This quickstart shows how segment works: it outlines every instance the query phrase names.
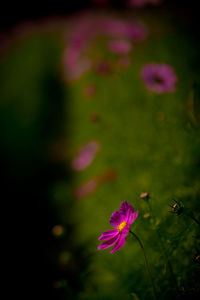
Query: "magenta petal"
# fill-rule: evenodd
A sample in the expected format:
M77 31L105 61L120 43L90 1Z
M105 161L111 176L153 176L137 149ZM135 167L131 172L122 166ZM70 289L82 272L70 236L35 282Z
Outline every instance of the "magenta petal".
M120 236L119 234L114 237L106 241L99 245L97 249L100 250L102 250L112 246L113 245L117 242Z
M120 237L113 249L109 252L112 253L113 253L118 250L124 246L126 240L124 236L122 235L120 235Z
M111 226L114 226L112 227L116 228L120 225L119 224L123 222L124 220L120 213L118 211L114 212L111 216L110 222Z
M103 241L104 240L110 239L116 236L119 232L118 230L114 229L115 230L111 230L104 232L103 233L99 238L99 240Z
M126 217L126 220L127 222L130 215L130 213L133 213L134 211L134 209L131 205L131 204L126 201L122 202L122 203L119 209L119 213L125 217Z
M133 212L130 217L129 219L129 223L132 224L136 219L138 217L139 211L138 210L134 212Z
M128 235L130 228L130 224L129 224L122 230L121 234L125 237Z
M131 225L130 224L132 223L132 219L133 217L132 216L134 215L134 211L133 210L129 208L127 212L126 218L127 224Z
M145 83L147 88L152 91L157 93L161 93L174 92L175 90L176 84L178 79L172 67L166 64L162 64L150 63L143 67L142 73L142 77Z

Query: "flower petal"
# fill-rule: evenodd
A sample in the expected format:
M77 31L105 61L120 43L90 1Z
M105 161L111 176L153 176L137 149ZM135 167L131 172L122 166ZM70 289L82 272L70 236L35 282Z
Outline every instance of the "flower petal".
M125 221L128 221L128 219L130 216L130 214L134 212L134 209L130 203L126 201L123 201L121 205L119 211L120 214L125 217Z
M112 246L117 242L120 237L119 233L118 235L117 235L114 237L106 241L99 245L97 249L100 250L102 250Z
M119 234L119 231L115 229L113 230L111 230L104 232L103 233L99 238L99 240L104 241L102 240L107 240L112 238L118 234Z
M136 219L138 217L139 211L138 210L134 212L130 215L129 220L129 224L132 224Z
M125 235L120 235L120 237L113 249L109 252L112 253L113 253L123 247L125 243L126 239L124 236Z
M119 224L123 222L124 220L120 213L118 211L114 212L111 216L110 222L111 226L114 226L112 227L116 228L120 225Z
M130 228L130 224L126 224L128 225L123 229L121 233L123 236L124 237L126 238L127 234L128 235Z

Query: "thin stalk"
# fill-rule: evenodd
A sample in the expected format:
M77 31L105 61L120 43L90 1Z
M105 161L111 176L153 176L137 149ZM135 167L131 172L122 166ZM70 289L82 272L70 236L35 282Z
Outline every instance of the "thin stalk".
M162 242L162 237L158 230L156 230L157 234L158 234L159 242L161 250L164 254L169 270L171 276L170 281L171 279L172 287L173 285L177 292L178 293L179 293L179 289L175 274L174 273L173 268L172 266L169 258L165 247L163 243Z
M145 250L143 245L141 241L137 235L133 232L130 230L129 232L135 237L139 244L142 250L144 258L146 270L147 273L152 286L153 294L155 300L157 299L155 286L151 275L150 269L149 267L147 258Z
M200 225L200 222L192 215L194 214L188 214L189 217L199 225Z
M171 275L171 279L172 283L177 291L178 293L179 291L179 290L176 278L174 274L174 272L169 258L165 247L163 243L162 242L162 237L160 233L159 234L159 230L156 230L156 234L157 233L160 246L161 250L164 254L169 270L169 271ZM152 209L150 201L148 199L148 203L149 209L151 213L153 220L154 218L154 217L152 213Z

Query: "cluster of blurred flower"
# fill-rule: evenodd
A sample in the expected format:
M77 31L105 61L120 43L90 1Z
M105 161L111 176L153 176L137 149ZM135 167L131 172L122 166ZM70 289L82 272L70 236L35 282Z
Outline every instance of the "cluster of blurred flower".
M131 63L131 53L134 48L134 43L144 42L148 36L147 32L148 32L147 28L142 22L130 20L126 20L121 18L104 14L98 14L94 15L86 12L73 18L71 22L71 29L68 38L68 46L67 46L63 56L63 63L65 75L68 81L73 81L79 79L84 74L90 71L94 71L101 75L109 75L111 72L111 67L113 63L104 57L101 59L93 58L96 56L90 53L91 48L98 39L99 38L103 37L106 44L107 51L120 57L115 59L115 65L118 64L123 68L129 67ZM175 91L177 82L177 77L172 67L164 63L150 62L143 66L141 72L141 77L145 84L146 88L153 92L160 94L165 93L170 93ZM85 92L94 94L95 87Z
M103 76L108 76L112 74L111 70L114 65L120 64L122 68L134 67L133 62L131 65L131 56L138 43L144 43L148 37L148 32L147 27L143 22L127 18L126 19L106 12L93 14L89 11L74 16L70 19L67 40L67 45L63 55L63 67L66 80L69 82L78 80L88 72L94 72L98 75ZM145 64L141 65L140 78L143 81L145 88L151 92L159 94L175 92L178 79L172 66L162 62L148 62ZM91 140L80 147L72 160L71 165L72 170L77 171L81 171L87 168L94 160L100 148L100 141ZM83 198L95 190L102 181L98 179L105 175L99 175L76 187L74 194L76 198ZM85 97L90 99L95 97L97 92L96 87L93 83L87 83L83 91ZM90 118L91 122L95 122L99 120L98 113L91 113ZM99 39L103 40L103 48L93 48L93 46L98 44ZM131 3L137 5L147 3L147 1L137 1L136 0ZM102 53L99 58L95 51ZM152 3L156 3L159 1L148 1ZM109 51L109 55L104 51ZM113 59L109 58L113 55Z
M115 17L98 14L94 16L89 13L83 13L82 15L74 18L71 25L72 29L69 34L68 44L63 57L64 68L66 71L66 77L70 80L74 80L80 78L81 75L93 68L101 72L102 69L108 69L106 61L95 61L89 53L90 47L96 39L102 37L107 38L107 49L108 51L118 55L125 56L131 51L133 42L140 42L146 39L147 34L146 27L140 22L123 20L117 17Z

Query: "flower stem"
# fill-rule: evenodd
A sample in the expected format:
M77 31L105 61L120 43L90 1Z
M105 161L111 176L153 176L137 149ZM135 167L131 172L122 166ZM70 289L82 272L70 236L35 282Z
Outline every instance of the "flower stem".
M200 221L195 218L193 212L191 210L187 209L186 211L186 208L183 212L183 216L184 215L190 218L196 223L199 225L200 225Z
M155 300L157 299L155 286L152 278L150 270L147 259L146 253L143 245L141 241L137 235L133 232L130 230L129 232L135 237L139 244L142 250L144 257L145 262L146 270L147 273L152 286L153 294Z
M175 288L177 292L179 292L179 288L177 282L172 266L166 250L165 246L162 241L162 237L159 231L160 230L156 230L157 236L158 234L158 239L160 247L160 249L163 253L165 257L167 265L168 265L169 270L171 277L172 286L174 286L174 288ZM155 223L155 217L153 216L151 204L149 200L148 201L149 211L151 212L152 218L154 221Z
M200 222L194 217L192 213L187 215L189 216L189 217L199 225L200 225Z

